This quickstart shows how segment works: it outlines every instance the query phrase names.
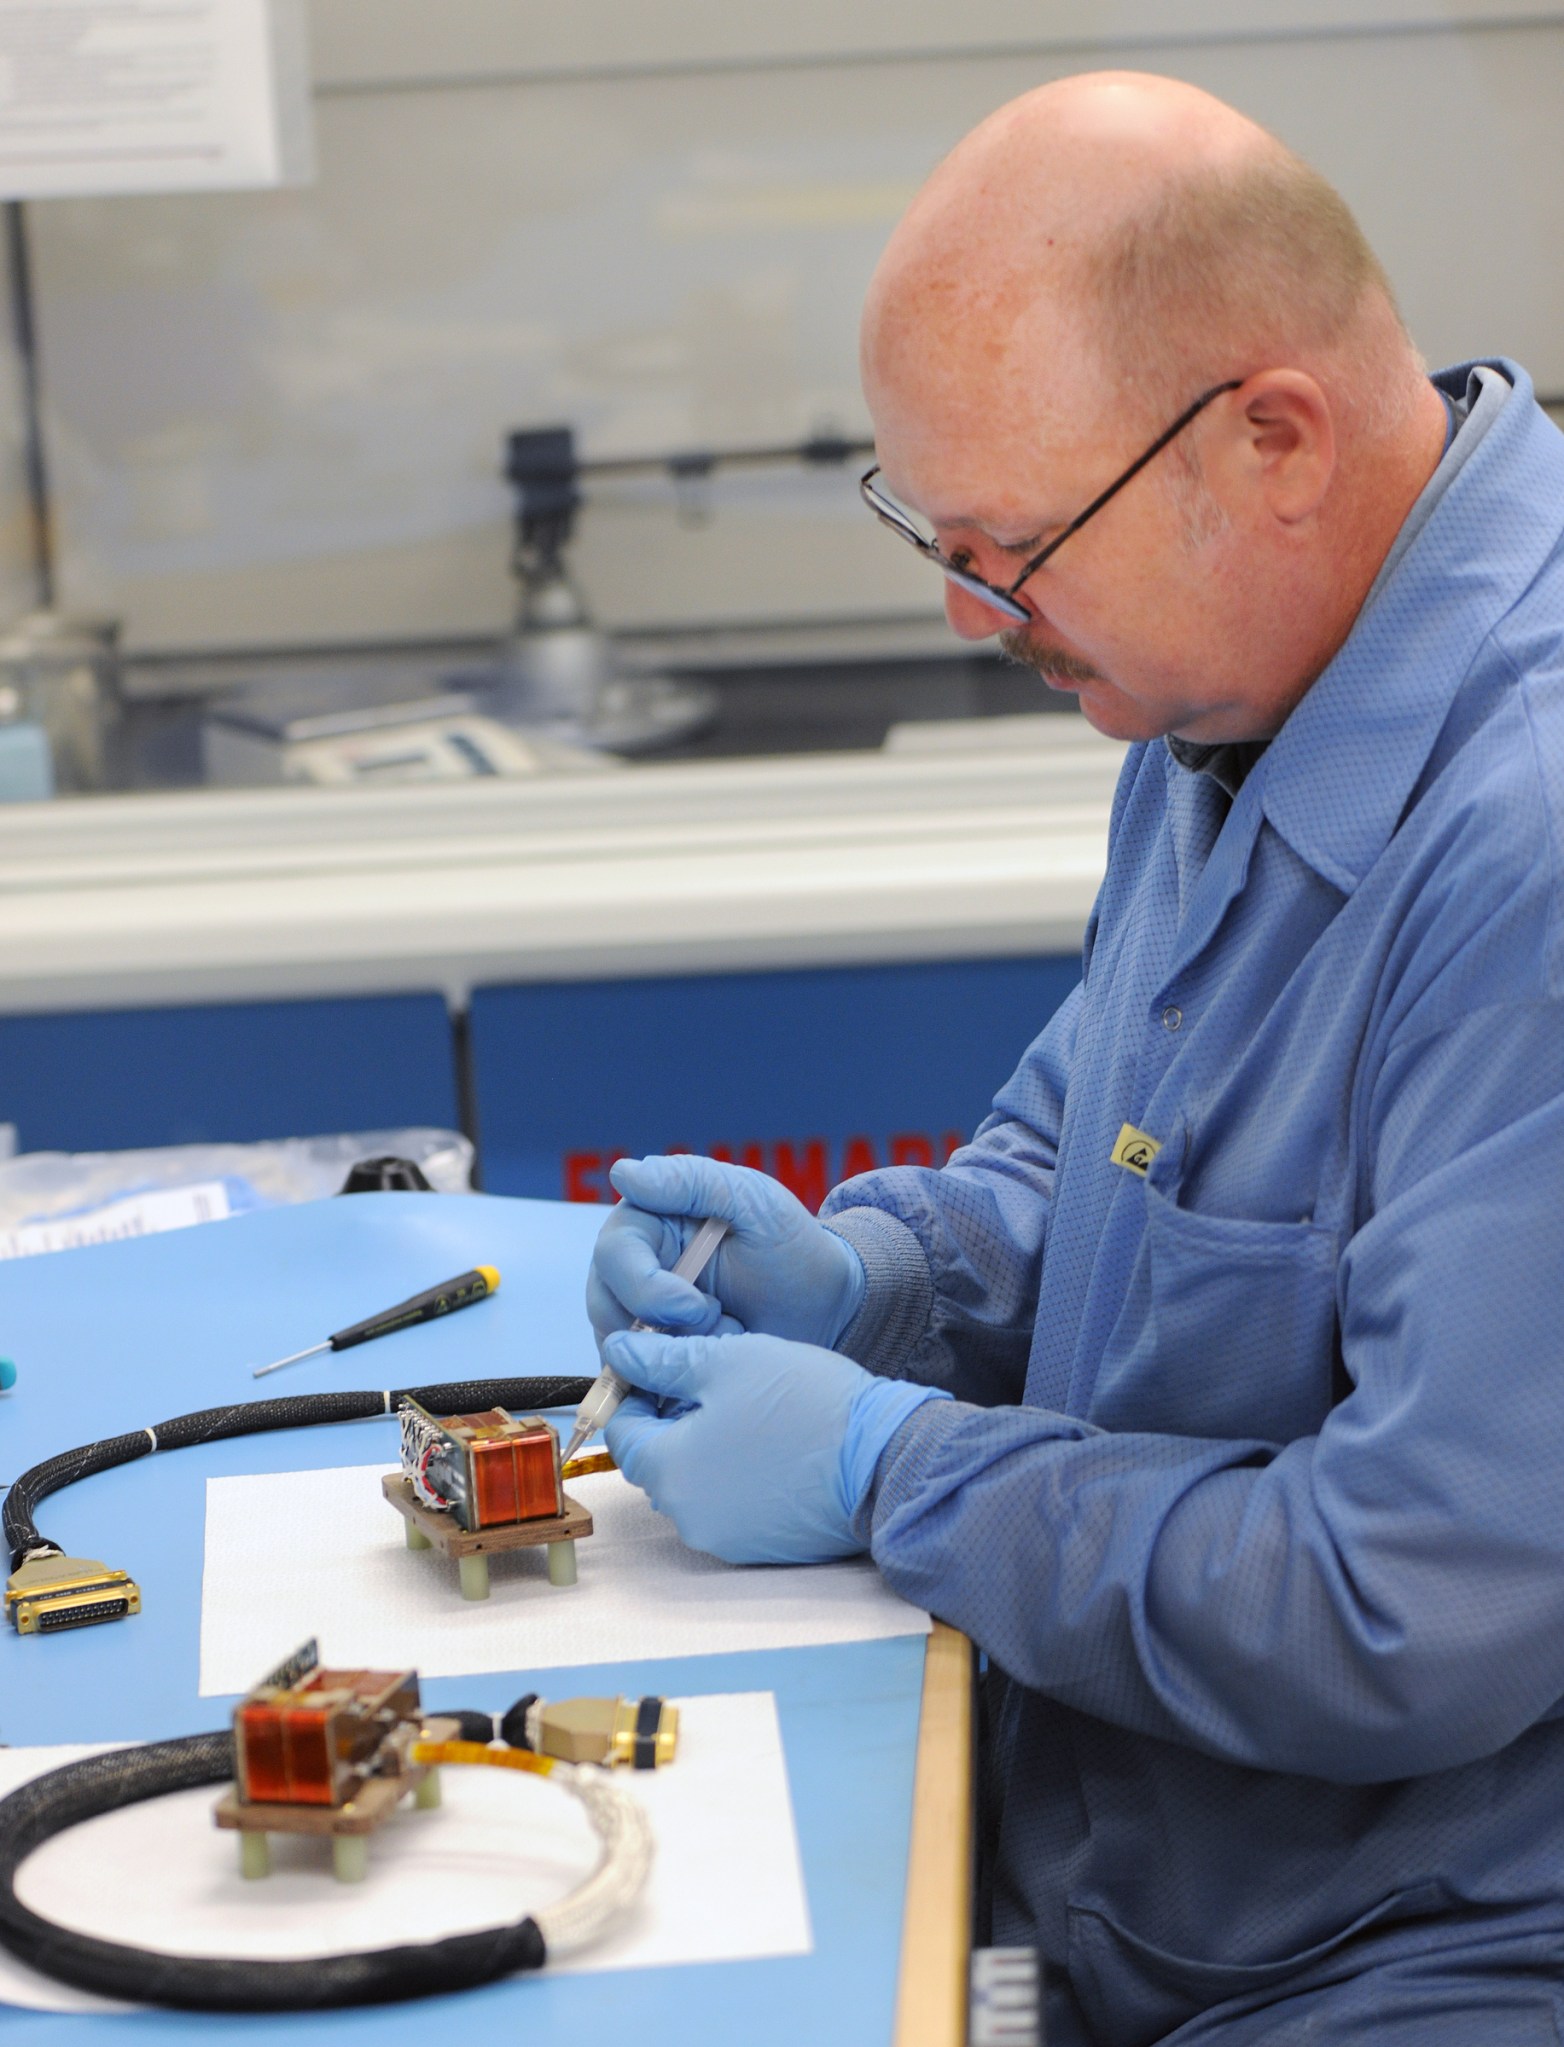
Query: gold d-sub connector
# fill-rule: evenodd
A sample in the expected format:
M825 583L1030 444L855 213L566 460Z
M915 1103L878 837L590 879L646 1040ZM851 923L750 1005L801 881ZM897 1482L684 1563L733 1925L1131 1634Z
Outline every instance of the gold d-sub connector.
M529 1727L530 1745L540 1752L571 1763L622 1764L646 1770L672 1762L678 1738L679 1710L657 1696L638 1699L582 1698L537 1705L535 1734Z
M9 1577L4 1603L7 1614L19 1634L55 1632L119 1619L140 1613L141 1599L138 1587L124 1571L109 1568L97 1561L50 1554L25 1561Z

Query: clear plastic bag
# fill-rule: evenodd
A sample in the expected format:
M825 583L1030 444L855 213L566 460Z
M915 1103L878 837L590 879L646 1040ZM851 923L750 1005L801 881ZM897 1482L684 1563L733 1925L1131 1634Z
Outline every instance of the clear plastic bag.
M416 1162L436 1192L470 1192L474 1150L467 1138L449 1129L411 1128L238 1144L194 1145L99 1153L35 1152L6 1158L0 1148L0 1260L215 1220L253 1209L337 1195L353 1164L390 1154Z

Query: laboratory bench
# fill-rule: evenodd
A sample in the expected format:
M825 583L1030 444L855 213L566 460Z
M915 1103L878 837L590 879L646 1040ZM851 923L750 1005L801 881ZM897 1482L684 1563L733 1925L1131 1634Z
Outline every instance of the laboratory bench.
M857 643L841 630L641 634L614 645L631 673L653 669L697 685L711 697L710 713L691 730L647 751L650 762L722 760L877 749L906 723L952 723L1049 713L1078 718L1073 697L1048 691L1036 677L988 649L962 650L945 629L914 622ZM358 681L383 690L432 695L482 681L495 652L492 639L471 639L393 648L279 649L266 656L210 653L130 658L123 667L124 719L116 750L116 782L124 789L147 791L205 786L201 728L204 712L266 682L318 685L323 692Z
M496 1564L492 1602L468 1607L407 1551L390 1508L380 1529L378 1473L398 1462L396 1421L374 1420L231 1437L107 1471L50 1497L41 1523L74 1553L112 1558L140 1587L137 1618L48 1636L0 1630L0 1740L12 1769L32 1747L145 1741L223 1727L239 1700L212 1658L229 1627L244 1671L257 1677L306 1634L318 1632L323 1659L420 1670L426 1708L501 1711L519 1695L659 1695L683 1702L680 1748L666 1776L630 1780L653 1813L662 1865L701 1899L694 1913L654 1877L642 1948L634 1921L580 1961L426 2001L328 2012L220 2014L144 2009L60 2011L47 1983L0 1980L0 2037L32 2047L116 2047L236 2039L255 2047L391 2047L443 2037L777 2046L808 2036L847 2047L958 2047L965 2034L972 1839L972 1662L968 1643L909 1607L843 1629L840 1595L796 1572L778 1600L751 1589L743 1638L711 1620L724 1573L707 1564L696 1618L682 1566L636 1580L650 1609L640 1620L599 1610L616 1558L607 1511L583 1553L579 1590L557 1591L515 1557ZM430 1276L493 1260L505 1277L491 1304L391 1336L382 1347L305 1361L286 1382L290 1394L534 1373L589 1374L597 1363L579 1291L594 1233L592 1218L558 1204L404 1194L275 1209L215 1225L0 1264L0 1304L20 1377L0 1401L7 1478L72 1444L247 1395L250 1363ZM107 1823L161 1844L159 1912L190 1898L194 1948L232 1947L235 1930L211 1924L234 1854L200 1799L142 1807ZM493 1850L410 1813L373 1846L374 1867L427 1868L429 1913L439 1930L443 1882ZM218 1521L235 1484L289 1505L265 1516L266 1551L248 1599L228 1583ZM537 1859L552 1898L573 1867L520 1825L466 1926L516 1913L518 1869ZM228 1909L285 1912L304 1890L334 1929L353 1904L306 1853ZM651 1798L697 1768L718 1830L692 1862L690 1819ZM363 1479L377 1502L367 1550L333 1502ZM736 1931L713 1933L722 1885L765 1895ZM114 1897L81 1904L109 1939L146 1939ZM292 1555L305 1567L283 1615L257 1610ZM375 1583L339 1597L332 1584L368 1560ZM734 1755L734 1730L770 1728L771 1743ZM385 1661L363 1646L366 1625L392 1644Z
M15 1122L21 1147L78 1150L434 1123L465 1128L478 1142L485 1186L502 1193L601 1201L615 1154L678 1147L718 1151L776 1173L814 1203L834 1181L877 1164L939 1162L980 1117L1020 1054L1076 980L1080 942L1103 868L1108 813L1122 752L1026 673L961 651L917 622L891 633L830 635L830 659L800 631L651 638L634 651L649 665L705 680L716 716L669 754L590 772L374 786L193 788L200 710L255 669L239 657L131 662L125 690L147 780L175 785L46 804L0 805L0 1123ZM463 648L402 650L410 675L459 670Z

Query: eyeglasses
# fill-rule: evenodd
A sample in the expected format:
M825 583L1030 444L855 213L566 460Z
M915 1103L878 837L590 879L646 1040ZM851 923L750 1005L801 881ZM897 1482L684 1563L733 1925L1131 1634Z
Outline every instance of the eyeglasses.
M1031 616L1016 595L1031 576L1173 440L1218 396L1238 388L1242 380L1234 379L1219 384L1202 393L1147 449L1025 565L1008 589L989 582L944 554L937 544L924 536L901 507L873 487L873 479L881 472L876 464L860 479L860 495L879 520L938 567L947 579L1012 621L1023 622Z

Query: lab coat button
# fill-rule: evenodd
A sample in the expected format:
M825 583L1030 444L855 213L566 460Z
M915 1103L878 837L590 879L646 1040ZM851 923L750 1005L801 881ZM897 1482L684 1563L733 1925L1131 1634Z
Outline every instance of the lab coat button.
M1175 1032L1180 1029L1183 1019L1182 1010L1176 1006L1170 1005L1162 1010L1161 1019L1164 1028L1170 1032Z

